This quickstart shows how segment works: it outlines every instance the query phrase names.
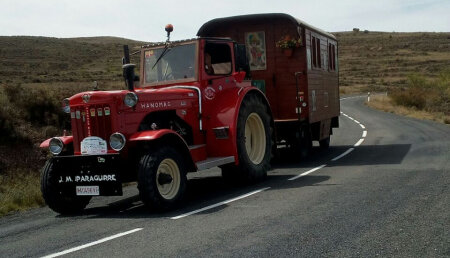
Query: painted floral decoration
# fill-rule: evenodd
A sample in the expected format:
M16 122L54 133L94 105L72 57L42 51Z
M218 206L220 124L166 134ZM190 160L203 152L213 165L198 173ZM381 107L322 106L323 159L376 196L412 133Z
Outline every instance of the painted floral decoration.
M296 48L298 48L302 46L302 39L300 36L298 39L292 38L288 35L284 36L280 39L280 40L276 42L276 47L283 49Z

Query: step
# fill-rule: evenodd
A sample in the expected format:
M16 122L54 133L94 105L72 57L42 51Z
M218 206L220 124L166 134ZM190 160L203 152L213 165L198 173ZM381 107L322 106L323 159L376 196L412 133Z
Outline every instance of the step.
M198 171L199 171L226 164L233 163L235 160L234 156L228 156L226 157L212 157L202 161L197 162L196 164Z

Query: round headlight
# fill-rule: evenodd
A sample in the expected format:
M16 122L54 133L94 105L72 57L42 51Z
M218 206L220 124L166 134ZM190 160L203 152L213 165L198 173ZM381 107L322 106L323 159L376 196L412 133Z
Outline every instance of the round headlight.
M61 153L64 147L64 145L62 141L58 138L54 137L56 138L52 138L49 143L49 149L52 154L57 155Z
M125 145L126 141L126 139L124 135L120 133L113 133L110 137L110 145L112 149L116 151L120 151Z
M133 107L137 104L138 100L138 96L133 92L129 92L125 95L124 100L124 104L129 107Z
M68 113L70 113L70 102L68 98L65 98L62 102L62 108L63 112Z

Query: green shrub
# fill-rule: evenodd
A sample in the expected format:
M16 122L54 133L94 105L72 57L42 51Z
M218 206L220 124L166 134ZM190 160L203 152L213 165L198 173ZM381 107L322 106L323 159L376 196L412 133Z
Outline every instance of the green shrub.
M437 79L433 80L427 80L424 76L415 74L408 77L407 86L393 90L391 93L391 97L396 104L408 107L413 107L419 110L423 110L431 112L442 112L448 116L450 113L450 71L443 71Z

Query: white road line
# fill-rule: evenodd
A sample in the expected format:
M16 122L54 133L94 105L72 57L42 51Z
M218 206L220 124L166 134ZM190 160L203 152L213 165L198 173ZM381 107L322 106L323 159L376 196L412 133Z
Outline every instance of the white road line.
M362 136L364 139L367 135L367 132L368 131L364 130Z
M70 253L89 247L117 238L142 230L144 228L137 228L132 230L121 233L108 237L102 239L83 245L76 247L60 252L52 254L42 257L43 258L49 258L56 257Z
M354 150L354 148L351 148L345 151L345 152L338 156L332 159L332 161L336 161L348 154Z
M309 174L322 168L326 166L326 164L324 164L320 166L307 171L299 175L293 177L287 180L291 181L294 180L295 180L299 178Z
M355 147L359 146L364 140L364 138L361 138L358 142L354 144Z
M349 117L347 114L343 114L344 116Z
M361 128L365 129L365 126L362 124L358 124L362 127Z
M354 118L353 118L349 116L348 117L349 119L353 121L354 121Z
M354 120L355 123L360 124L360 122L356 120Z
M269 187L265 187L267 188L263 188L234 198L224 201L193 211L177 216L170 218L174 220L182 218L198 213L202 212L206 210L212 209L228 203L242 199L261 192L267 190L271 188Z

